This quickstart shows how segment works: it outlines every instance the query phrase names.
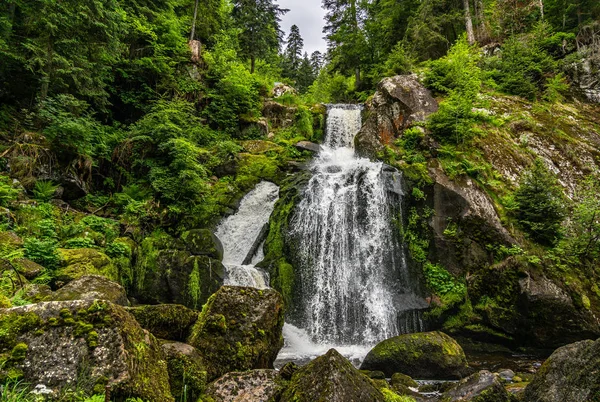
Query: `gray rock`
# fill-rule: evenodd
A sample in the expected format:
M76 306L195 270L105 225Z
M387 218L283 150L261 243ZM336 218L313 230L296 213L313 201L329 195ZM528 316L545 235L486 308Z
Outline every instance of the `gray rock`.
M399 75L399 76L384 78L378 85L378 89L371 101L366 105L368 118L355 139L355 145L358 153L363 156L374 157L396 138L400 136L405 129L417 122L423 122L429 115L437 110L438 106L430 91L420 84L416 75Z
M305 401L352 402L382 402L386 399L369 378L360 372L346 359L335 350L331 349L324 355L319 357L297 371L293 376L288 387L282 396L279 402Z
M508 369L504 370L500 370L502 371L498 372L499 377L506 381L513 381L511 380L515 377L515 373L512 370Z
M266 402L276 400L283 391L284 387L278 377L278 373L274 370L266 369L262 369L243 372L234 372L228 373L209 385L206 391L208 396L213 398L215 402Z
M125 289L119 284L99 275L85 275L72 281L52 294L46 300L62 301L73 300L93 300L97 299L109 301L118 305L125 306L129 305Z
M77 300L46 302L0 310L0 327L9 330L0 332L0 355L8 354L12 357L0 367L0 377L4 377L9 371L13 375L21 375L24 382L43 386L57 396L60 390L71 388L91 394L107 391L114 400L123 400L130 397L138 397L144 400L159 401L173 401L169 389L167 369L162 350L154 337L140 327L133 317L122 307L106 301Z
M299 142L295 144L295 147L301 150L311 151L309 152L317 153L321 151L321 147L319 144L313 143L309 141L299 141Z
M132 314L143 328L149 331L158 338L176 341L185 341L190 334L192 327L198 319L198 312L181 305L175 304L162 304L158 305L135 306L127 309L128 312Z
M439 402L465 402L469 401L476 402L511 402L511 397L505 389L500 380L499 376L488 371L482 370L458 382L455 386L444 393Z

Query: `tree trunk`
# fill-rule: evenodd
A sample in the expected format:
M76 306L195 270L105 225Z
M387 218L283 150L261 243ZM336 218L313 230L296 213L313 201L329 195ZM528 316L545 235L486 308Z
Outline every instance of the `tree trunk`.
M545 19L544 18L544 7L543 0L539 0L539 7L541 16L541 20Z
M361 84L360 71L360 67L358 66L356 67L355 68L355 89L357 90L359 89Z
M465 22L467 34L467 38L470 45L475 43L475 38L472 21L469 4L469 0L463 0L464 10Z
M190 37L190 41L194 40L197 16L199 1L200 0L195 0L195 4L194 9L192 24Z
M476 13L478 24L478 40L480 44L487 43L490 37L484 14L484 7L483 0L476 0Z
M251 69L250 73L253 74L254 74L255 68L255 57L253 54L251 57Z

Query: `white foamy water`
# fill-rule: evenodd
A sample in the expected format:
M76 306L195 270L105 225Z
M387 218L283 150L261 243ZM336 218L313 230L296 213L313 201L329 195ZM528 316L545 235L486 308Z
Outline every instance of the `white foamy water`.
M269 279L267 274L253 265L262 260L262 239L260 238L278 199L279 187L271 182L262 181L243 198L236 213L224 219L217 228L215 233L223 245L224 252L223 263L226 269L226 277L224 281L225 285L246 286L261 288L268 287Z

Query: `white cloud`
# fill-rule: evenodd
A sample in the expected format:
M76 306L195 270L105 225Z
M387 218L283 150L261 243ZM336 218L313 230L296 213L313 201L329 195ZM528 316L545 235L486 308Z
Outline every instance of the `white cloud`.
M316 50L325 53L327 48L322 31L324 23L325 10L321 6L321 0L276 0L281 8L291 10L282 17L281 27L285 32L285 38L289 34L290 28L294 24L299 27L301 36L304 40L304 49L309 55Z

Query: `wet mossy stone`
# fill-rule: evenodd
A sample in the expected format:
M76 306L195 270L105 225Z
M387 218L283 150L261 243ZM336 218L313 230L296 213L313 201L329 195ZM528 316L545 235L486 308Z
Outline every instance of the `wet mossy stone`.
M247 287L223 286L215 294L210 297L192 330L188 343L198 349L202 355L208 374L208 380L211 381L228 372L254 369L273 368L273 363L283 344L282 332L283 322L283 297L273 289L259 289Z
M345 402L349 401L362 402L385 401L385 397L369 378L356 369L351 363L333 348L324 355L317 358L298 370L293 376L288 387L281 397L280 402L314 401L323 402Z
M95 249L87 248L82 248L78 249L58 249L61 261L60 266L55 275L55 284L65 284L84 275L100 275L108 278L112 280L118 280L118 271L112 263L112 260L105 254Z
M388 376L392 376L397 371L418 379L459 379L469 374L469 370L464 352L458 343L451 337L441 332L435 331L433 332L406 334L385 340L376 345L367 355L361 366L361 369L382 371Z
M168 342L161 345L166 358L169 376L170 389L173 396L177 401L187 400L188 401L196 401L204 393L207 384L206 379L206 372L203 366L201 357L197 350L188 344L177 342Z
M409 376L402 373L394 373L391 377L390 382L392 386L393 387L398 385L402 385L406 387L418 388L418 383L415 381Z
M263 154L267 152L273 151L277 151L279 152L283 151L283 148L274 142L262 140L248 140L240 142L245 151L254 154Z
M231 372L226 374L215 381L208 386L206 393L208 397L215 401L239 401L268 402L278 400L285 387L284 381L279 376L277 371L269 369L259 369L243 372Z
M502 402L510 402L513 400L502 384L498 375L485 370L483 370L460 381L454 386L443 394L440 402Z
M215 236L211 230L207 229L194 229L185 232L181 235L181 239L184 243L187 250L193 255L205 255L218 260L222 260L223 256L223 247L220 240Z
M101 392L108 389L113 400L124 400L130 396L150 401L173 401L169 388L167 366L162 350L154 336L142 329L134 318L122 307L106 301L75 300L46 302L0 310L0 356L10 355L17 345L28 346L18 359L6 358L0 368L0 381L18 371L24 383L41 384L55 393L76 385L78 390L89 394ZM85 381L80 381L85 368Z
M18 258L13 261L13 264L16 268L19 273L24 277L29 280L35 279L38 276L44 271L44 267L26 258Z
M96 299L109 301L118 305L125 306L129 305L125 289L119 284L104 277L99 275L85 275L70 282L66 285L54 292L45 299L48 301L84 300L94 300Z
M525 389L523 400L541 402L578 402L589 401L593 402L600 401L600 339L595 341L587 340L567 345L557 349L542 365L536 374L533 380Z
M151 305L131 307L127 309L136 319L143 328L149 331L158 338L176 341L185 341L190 334L192 327L198 319L198 312L181 305L175 304L163 304L159 305Z

